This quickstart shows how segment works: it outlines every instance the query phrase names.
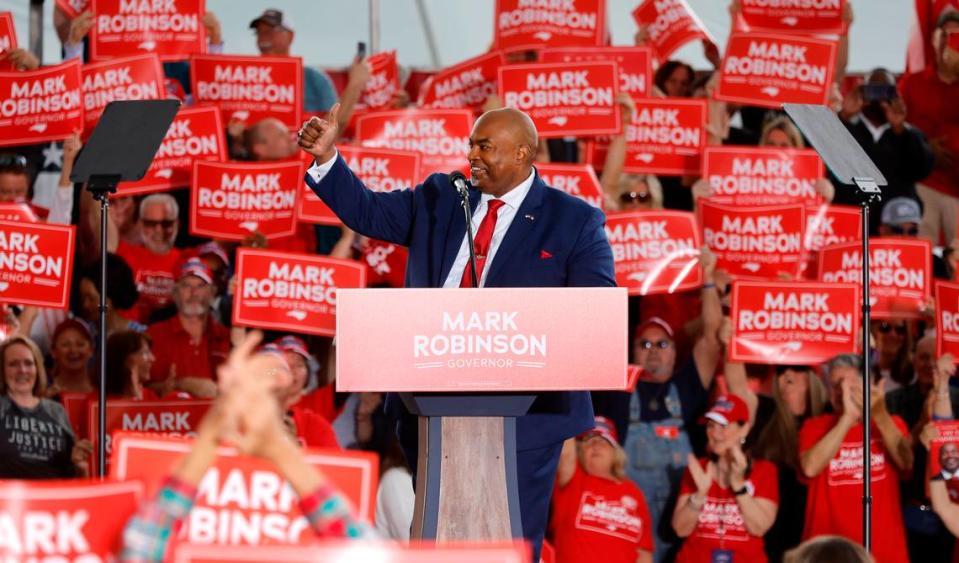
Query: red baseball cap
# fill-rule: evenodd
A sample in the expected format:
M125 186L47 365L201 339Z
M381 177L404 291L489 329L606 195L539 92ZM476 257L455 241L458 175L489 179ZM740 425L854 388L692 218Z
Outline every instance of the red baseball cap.
M638 338L641 333L647 328L652 327L656 327L662 329L670 339L675 339L674 331L669 323L663 319L657 316L649 318L637 325L634 334L634 338Z
M619 447L618 436L615 426L612 421L605 417L597 415L594 419L594 428L585 432L578 437L581 439L587 439L594 436L600 436L606 439L613 447Z
M748 407L744 401L738 396L729 394L718 396L711 406L708 412L703 415L701 422L705 423L706 420L711 420L726 427L732 423L744 423L749 421L749 412Z
M199 278L209 284L213 284L213 277L209 268L198 258L193 257L187 260L181 265L176 279L178 281L189 275L192 275Z

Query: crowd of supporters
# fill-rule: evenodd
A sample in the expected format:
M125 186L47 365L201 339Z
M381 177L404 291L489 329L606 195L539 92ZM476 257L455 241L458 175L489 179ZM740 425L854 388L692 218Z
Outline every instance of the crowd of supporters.
M730 340L729 295L733 279L704 247L701 290L630 297L630 363L640 367L634 391L593 393L596 429L564 444L554 489L548 538L559 561L861 561L870 557L835 536L862 541L862 386L872 387L873 556L877 562L951 561L959 528L959 454L952 445L942 447L940 474L926 471L938 421L952 420L959 407L953 357L937 357L932 306L924 317L874 320L868 337L874 348L870 374L864 374L859 356L844 353L821 365L744 364L726 360ZM292 436L300 446L359 449L378 453L381 466L375 518L379 535L408 541L413 513L413 481L378 393L336 393L335 340L323 337L267 331L263 355L254 362L246 328L231 325L237 247L271 248L365 261L370 243L346 228L301 223L295 235L268 240L255 230L242 242L203 239L189 234L189 189L111 199L107 221L107 326L99 328L100 212L91 195L68 178L82 143L79 131L62 142L0 149L0 202L26 202L44 222L76 225L79 231L69 310L5 305L0 350L0 479L41 479L89 476L93 448L84 429L71 423L61 403L66 395L95 396L99 356L105 352L107 397L140 400L179 398L217 399L196 437L197 445L152 505L144 506L128 527L125 544L130 559L161 558L169 521L187 512L198 481L237 417L251 429L245 452L275 461L301 496L305 512L320 533L355 537L371 535L321 479L305 470L282 436ZM888 181L882 201L873 204L871 234L931 240L935 278L954 281L959 257L959 103L959 28L959 5L936 13L928 40L931 62L924 70L898 75L880 67L858 76L846 75L847 33L840 36L832 108ZM718 101L712 96L719 71L668 60L655 69L653 93L658 97L707 99L709 110L708 134L710 145L806 148L804 137L782 112ZM605 162L597 170L607 212L667 209L693 212L714 190L702 177L625 173L626 134L611 137ZM303 68L304 114L325 114L338 101L340 126L346 130L373 69L361 56L342 69ZM290 130L276 118L249 123L232 118L222 131L232 159L263 162L300 158ZM295 35L291 21L272 8L249 23L262 56L289 56ZM55 19L65 58L86 58L91 12L69 18L57 4ZM584 138L542 139L537 162L585 162ZM187 63L164 63L168 95L192 104ZM257 402L263 384L235 374L255 370L246 364L290 376L268 386L276 401ZM855 194L824 177L815 189L825 203L858 204ZM21 48L5 51L0 58L22 72L41 67L36 56ZM202 19L211 53L227 53L216 16L208 11ZM415 107L415 93L396 91L388 109ZM627 120L636 110L634 99L623 93L616 100ZM705 40L706 57L718 66L721 54ZM515 61L535 61L536 51L508 54ZM648 28L640 26L635 44L649 42ZM483 108L501 107L504 102L492 94ZM99 350L99 329L107 332L107 350ZM853 25L852 5L845 4L845 24ZM735 20L738 0L729 7Z

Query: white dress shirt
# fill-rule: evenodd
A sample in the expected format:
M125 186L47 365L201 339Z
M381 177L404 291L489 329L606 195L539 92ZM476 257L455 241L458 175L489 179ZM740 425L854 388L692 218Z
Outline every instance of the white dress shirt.
M487 276L499 247L520 206L531 188L536 174L533 170L524 181L500 198L504 203L498 211L497 220L479 286L484 287ZM462 239L459 250L451 268L443 284L442 288L455 288L460 286L462 276L469 261L469 252L467 240L468 231ZM494 199L492 195L484 193L472 216L473 231L475 236L488 209L488 201ZM336 160L338 154L323 164L315 163L306 171L317 183L329 172Z

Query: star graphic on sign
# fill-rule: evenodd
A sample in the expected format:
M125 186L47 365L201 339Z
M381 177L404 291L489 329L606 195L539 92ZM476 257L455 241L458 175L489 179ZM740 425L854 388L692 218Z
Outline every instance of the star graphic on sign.
M45 160L41 168L45 169L50 166L62 169L63 155L64 152L61 146L56 142L51 142L49 146L41 150Z

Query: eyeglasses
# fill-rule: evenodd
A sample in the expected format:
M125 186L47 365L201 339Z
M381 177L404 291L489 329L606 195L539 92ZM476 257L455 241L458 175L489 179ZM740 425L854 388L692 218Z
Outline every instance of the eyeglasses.
M620 202L624 204L637 203L646 203L651 200L651 196L649 192L637 192L634 191L621 194L619 197Z
M0 154L0 168L18 168L25 169L27 165L27 158L21 155L11 154Z
M906 228L898 225L886 225L891 233L897 235L914 236L918 235L919 230L918 227L914 225Z
M169 230L173 228L176 224L176 220L155 220L141 219L142 226L147 229L153 229L157 227L161 227L165 230Z
M903 336L907 334L907 328L905 324L896 325L883 321L878 325L878 331L883 334L888 334L891 330L895 330L898 335Z
M642 349L646 350L650 350L655 347L661 350L665 350L672 346L672 342L668 340L664 340L652 341L647 339L643 339L639 341L639 345Z

